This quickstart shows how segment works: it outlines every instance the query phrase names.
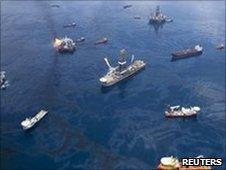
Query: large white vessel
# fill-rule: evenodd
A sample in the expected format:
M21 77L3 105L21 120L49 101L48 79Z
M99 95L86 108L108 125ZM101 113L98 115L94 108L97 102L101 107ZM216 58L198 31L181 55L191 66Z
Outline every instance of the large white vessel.
M200 107L196 106L188 108L180 107L179 105L177 106L168 106L166 111L165 112L165 116L168 117L189 117L196 116L199 111L201 110Z
M134 60L134 55L132 55L131 61L130 65L129 63L128 65L125 57L125 53L126 51L124 49L120 51L120 58L119 56L118 66L114 67L111 66L108 61L106 57L105 60L105 61L109 68L107 74L99 79L103 87L104 86L109 86L113 85L126 78L134 74L140 70L145 67L146 63L144 61L140 60Z
M48 112L49 111L43 110L42 110L39 112L33 117L26 118L25 120L21 122L21 125L24 130L30 129L32 127L44 117Z

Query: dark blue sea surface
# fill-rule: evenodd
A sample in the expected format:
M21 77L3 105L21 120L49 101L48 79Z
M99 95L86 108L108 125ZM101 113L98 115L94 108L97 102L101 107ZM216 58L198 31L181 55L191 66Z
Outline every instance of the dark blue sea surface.
M92 1L1 1L1 69L6 71L10 86L5 90L1 90L1 169L60 169L154 169L162 156L192 157L202 154L207 157L221 157L225 159L225 51L219 51L214 47L225 40L225 1L206 2L196 1L179 2L175 1L159 2L154 2ZM102 89L99 80L108 70L103 58L108 57L112 65L116 65L119 52L123 47L137 58L144 60L148 63L146 69L134 76L108 89ZM188 106L198 105L202 110L196 119L179 119L169 120L164 118L164 112L166 104ZM51 47L54 36L62 37L66 35L74 39L84 36L87 40L78 46L75 54L59 54ZM175 51L186 48L193 47L200 42L204 48L204 52L201 56L182 60L170 63L170 54ZM173 17L174 21L155 28L148 24L148 16L155 8L158 4L165 14ZM35 115L41 109L49 109L49 114L30 131L24 132L19 123L27 117ZM109 41L106 45L95 46L94 42L104 36L108 37ZM74 28L63 28L64 25L75 21L78 25ZM131 8L123 9L123 5L132 4ZM60 4L59 8L51 7L51 4ZM141 16L140 20L133 19L135 15Z

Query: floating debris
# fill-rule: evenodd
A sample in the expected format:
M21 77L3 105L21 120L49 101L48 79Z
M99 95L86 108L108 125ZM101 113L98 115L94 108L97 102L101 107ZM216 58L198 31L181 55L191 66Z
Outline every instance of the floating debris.
M216 46L217 51L218 50L222 50L225 49L225 45L222 43Z
M125 9L132 7L132 5L127 5L123 6L124 10Z
M105 37L103 37L103 38L95 42L95 45L104 44L108 42L108 39Z
M43 110L42 110L33 117L26 118L25 120L21 122L21 125L24 131L25 130L30 129L32 127L44 117L48 112L49 111Z
M74 52L75 48L76 50L76 45L73 40L67 37L65 37L61 39L59 38L55 38L54 41L54 47L57 51L62 53L65 52L70 52L70 53Z
M159 6L157 6L155 12L151 14L150 19L149 17L149 22L153 24L159 24L167 22L172 22L173 20L173 18L165 15L162 13Z
M85 37L81 37L79 38L75 41L79 43L80 42L84 42L85 41Z
M126 52L124 49L120 51L120 55L118 63L118 66L114 67L111 66L108 61L107 58L104 58L104 59L106 63L109 68L107 74L99 79L103 87L104 86L109 86L113 85L122 80L134 74L140 70L145 67L146 63L144 61L140 60L134 60L134 55L132 55L130 64L127 64L126 58L125 54Z
M165 116L169 118L185 117L192 117L196 116L199 111L201 110L200 107L196 106L188 108L180 107L179 105L177 106L168 106L166 111L165 112Z
M172 61L180 59L182 59L190 57L198 56L202 54L203 52L203 47L201 45L197 45L193 48L189 49L187 49L173 53L172 54Z
M71 23L63 26L64 28L73 27L73 29L76 25L76 23L74 22Z

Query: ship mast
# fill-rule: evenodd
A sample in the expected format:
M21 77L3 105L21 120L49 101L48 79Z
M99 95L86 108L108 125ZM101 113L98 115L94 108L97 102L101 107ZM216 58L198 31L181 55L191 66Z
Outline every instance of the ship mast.
M161 13L159 5L158 7L157 5L155 15L156 17L160 16Z
M127 64L126 59L126 51L127 50L124 49L120 50L120 54L118 63L119 65L119 69L120 71L124 69L126 66L126 62Z

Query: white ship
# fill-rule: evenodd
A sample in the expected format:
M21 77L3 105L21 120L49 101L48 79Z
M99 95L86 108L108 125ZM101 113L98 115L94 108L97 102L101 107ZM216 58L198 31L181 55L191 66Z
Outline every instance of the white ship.
M196 116L199 111L201 110L200 107L196 106L188 108L180 107L179 105L177 106L168 106L166 111L165 112L165 116L168 117L189 117Z
M104 86L109 86L113 85L130 76L135 74L136 73L140 70L144 68L146 64L144 61L140 60L134 60L134 55L132 55L131 61L128 65L125 56L125 52L126 52L123 48L120 52L120 58L119 56L118 66L114 67L111 66L106 57L105 59L104 59L106 63L109 68L107 74L99 79L103 87Z
M33 117L26 118L25 120L21 122L21 127L22 125L23 130L26 130L31 128L45 116L48 112L49 111L42 110Z

